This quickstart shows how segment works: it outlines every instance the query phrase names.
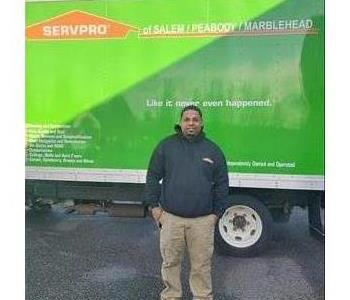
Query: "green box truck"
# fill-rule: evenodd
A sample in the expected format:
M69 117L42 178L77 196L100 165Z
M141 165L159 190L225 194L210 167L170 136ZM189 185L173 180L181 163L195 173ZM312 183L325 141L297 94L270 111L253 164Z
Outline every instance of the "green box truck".
M72 199L77 203L97 201L107 207L119 207L119 215L145 216L147 209L142 201L147 166L153 149L161 139L172 133L182 107L189 104L196 104L203 110L206 134L222 148L227 160L230 183L231 205L217 224L217 247L235 255L255 254L265 248L271 235L273 222L286 222L294 206L308 208L310 229L323 234L320 212L324 206L324 0L303 1L293 0L258 0L253 2L234 0L153 0L97 1L26 1L26 61L25 65L26 97L26 199L29 206L43 198Z

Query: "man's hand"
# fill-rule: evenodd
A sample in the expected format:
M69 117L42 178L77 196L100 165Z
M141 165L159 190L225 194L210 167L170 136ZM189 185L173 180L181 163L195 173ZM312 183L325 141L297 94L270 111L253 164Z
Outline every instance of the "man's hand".
M155 207L151 209L152 216L158 227L160 227L159 223L159 219L160 219L163 212L163 210L159 207Z
M213 224L216 224L217 223L219 218L216 214L212 214L213 218L215 218L215 223Z

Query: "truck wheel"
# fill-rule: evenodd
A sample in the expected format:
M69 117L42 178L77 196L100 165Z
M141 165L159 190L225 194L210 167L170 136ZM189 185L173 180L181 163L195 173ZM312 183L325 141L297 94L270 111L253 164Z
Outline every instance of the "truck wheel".
M255 255L263 251L267 245L272 233L272 218L270 213L266 206L253 197L245 195L237 195L232 198L231 202L231 206L227 208L223 215L220 219L216 227L215 240L219 251L234 256L250 256Z

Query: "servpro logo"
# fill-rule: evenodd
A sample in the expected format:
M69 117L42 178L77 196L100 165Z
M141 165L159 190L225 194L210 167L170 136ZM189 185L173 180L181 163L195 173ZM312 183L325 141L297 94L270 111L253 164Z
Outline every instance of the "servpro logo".
M30 25L26 29L26 38L29 40L65 40L98 39L126 38L130 31L139 31L135 27L120 23L113 20L101 17L88 13L80 11L72 11L42 22Z
M86 36L84 35L93 36L106 36L107 32L107 25L102 24L98 25L92 24L83 24L79 25L59 25L47 26L43 26L43 36L48 37L55 37Z

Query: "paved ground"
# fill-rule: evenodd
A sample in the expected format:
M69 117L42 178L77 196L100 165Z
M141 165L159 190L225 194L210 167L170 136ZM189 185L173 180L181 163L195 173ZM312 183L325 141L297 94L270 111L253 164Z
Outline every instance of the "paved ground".
M54 209L50 211L26 211L26 300L56 299L69 300L89 299L148 300L157 299L162 287L160 275L160 256L158 248L159 233L149 218L139 219L109 217L105 215L87 216L62 213L61 209ZM289 223L278 224L270 248L262 256L251 258L237 258L215 254L213 262L213 286L217 300L314 300L324 299L324 244L308 236L307 219L307 211L295 208ZM191 299L187 282L188 270L186 267L182 275L184 279L184 300Z

